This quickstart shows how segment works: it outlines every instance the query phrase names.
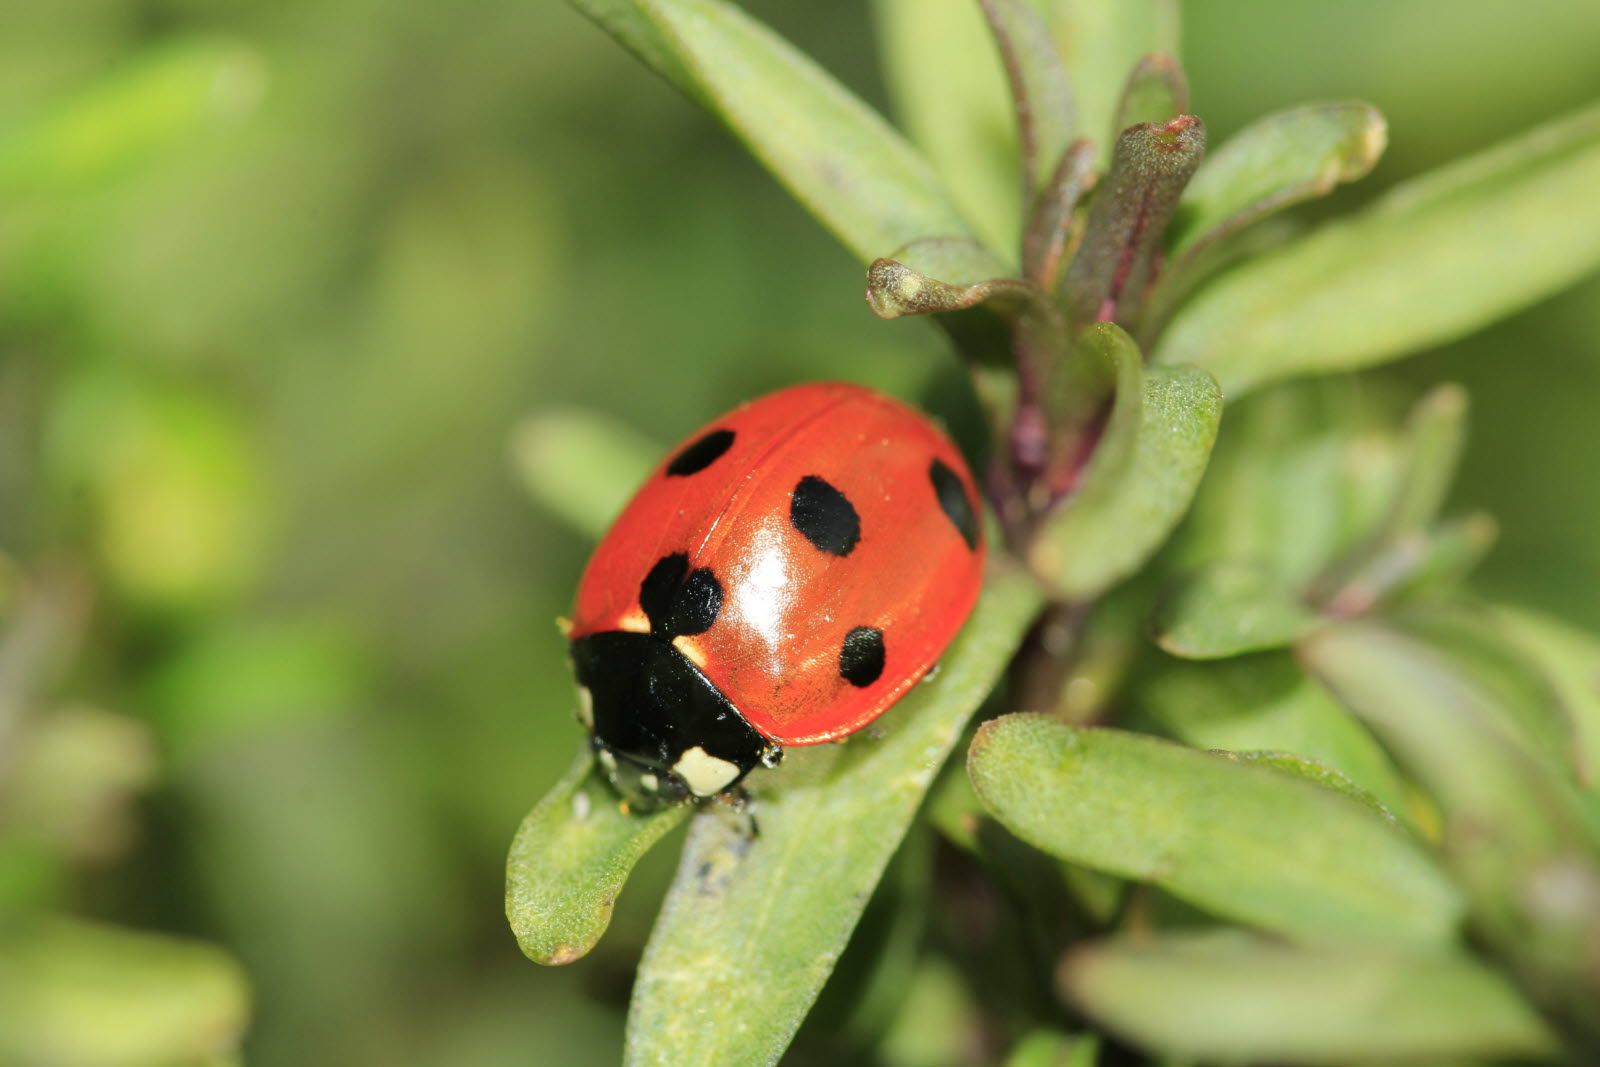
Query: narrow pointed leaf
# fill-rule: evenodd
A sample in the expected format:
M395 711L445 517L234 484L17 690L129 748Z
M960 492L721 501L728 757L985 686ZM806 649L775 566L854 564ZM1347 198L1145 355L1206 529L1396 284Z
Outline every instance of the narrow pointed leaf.
M1139 124L1164 124L1189 110L1189 93L1186 79L1178 60L1161 52L1142 56L1129 75L1120 97L1115 125L1118 132Z
M1028 554L1032 567L1066 598L1084 598L1095 595L1133 573L1158 548L1182 518L1204 472L1221 416L1221 397L1212 378L1189 368L1158 368L1143 379L1138 416L1128 416L1131 436L1117 426L1124 401L1113 410L1112 425L1100 447L1115 450L1095 457L1076 496L1045 520Z
M1142 681L1135 690L1136 707L1165 733L1193 747L1241 752L1269 750L1299 754L1338 771L1397 815L1407 815L1410 806L1405 785L1386 752L1359 720L1338 704L1297 665L1288 653L1259 655L1215 663L1170 664Z
M1056 290L1062 265L1068 261L1079 237L1081 227L1075 225L1075 209L1096 180L1093 143L1081 138L1067 147L1050 176L1035 198L1023 239L1023 274L1049 293Z
M1213 151L1201 165L1184 193L1168 234L1169 249L1176 268L1179 256L1190 256L1259 220L1296 203L1327 194L1340 183L1358 180L1371 171L1387 144L1387 129L1382 114L1369 104L1350 102L1304 106L1272 114L1252 123Z
M1061 289L1070 322L1078 329L1096 321L1131 322L1137 317L1158 261L1164 231L1184 187L1203 156L1205 144L1204 124L1194 116L1184 116L1162 125L1146 124L1130 128L1119 135L1109 170L1098 185L1078 250L1062 276Z
M1600 784L1600 639L1554 618L1525 609L1504 607L1495 612L1509 638L1518 651L1540 667L1555 689L1573 724L1581 782L1592 791Z
M776 1062L819 992L935 775L972 714L995 684L1039 607L1039 595L1030 580L999 563L966 627L946 654L938 675L918 686L885 717L882 736L858 735L846 745L793 749L757 800L758 837L750 838L729 820L711 812L695 819L678 874L644 955L628 1020L627 1064L685 1066Z
M646 814L623 811L615 792L595 769L587 744L569 771L525 817L514 839L507 862L506 915L523 953L540 964L559 965L576 961L591 950L608 927L618 894L639 858L690 813L684 805Z
M1021 208L1015 194L1020 179L1016 135L1006 78L996 49L974 45L989 36L980 7L971 1L929 3L925 0L872 0L881 62L895 118L945 183L955 204L989 247L1009 250L1015 246Z
M1270 380L1372 365L1465 335L1567 286L1600 265L1600 160L1600 110L1600 105L1550 124L1513 141L1393 189L1371 208L1224 273L1176 312L1155 354L1160 361L1195 364L1215 373L1230 398Z
M1256 766L1262 766L1308 781L1360 803L1385 821L1393 823L1398 821L1395 815L1372 794L1362 788L1340 771L1305 756L1272 750L1251 750L1216 754Z
M1498 523L1486 513L1474 513L1425 530L1408 532L1384 544L1377 552L1363 556L1352 573L1341 572L1341 584L1321 601L1326 614L1348 618L1363 615L1384 603L1436 589L1458 585L1487 555L1498 537Z
M551 409L526 417L514 430L509 444L513 466L531 496L581 534L596 539L604 532L657 461L663 449L630 426L597 413L578 409Z
M1318 624L1318 615L1303 602L1297 591L1265 564L1247 560L1224 560L1205 568L1179 582L1158 604L1151 623L1156 642L1170 654L1191 659L1217 659L1289 645Z
M1042 714L1014 714L982 725L969 752L968 768L978 795L992 814L1023 840L1060 858L1156 885L1203 909L1307 942L1338 939L1440 944L1452 938L1462 909L1453 887L1423 851L1401 832L1362 805L1325 788L1266 767L1252 766L1138 734L1073 728Z
M1114 127L1117 106L1129 72L1142 56L1152 53L1179 55L1179 6L1175 0L1047 0L1043 5L1071 79L1079 117L1078 128L1100 146L1102 163L1109 155L1111 146L1120 130Z
M1551 1055L1558 1046L1537 1015L1502 976L1462 953L1449 952L1409 955L1381 947L1300 949L1251 938L1211 935L1168 935L1154 941L1106 941L1074 952L1062 967L1061 982L1070 1000L1096 1021L1141 1047L1186 1061L1326 1065L1360 1062L1436 1062L1442 1058L1492 1059Z
M1392 535L1424 529L1438 517L1454 480L1465 445L1468 395L1460 385L1446 384L1434 388L1417 403L1408 421L1403 445L1406 455L1404 473L1390 514L1385 523L1385 532Z
M1047 25L1027 0L978 0L1000 52L1012 96L1022 161L1024 202L1032 202L1035 194L1049 179L1073 135L1075 112L1068 76Z
M692 81L693 92L815 217L864 262L925 235L969 235L969 227L951 203L927 162L878 115L802 53L734 5L723 0L634 0L633 8L645 14L657 33L647 48L633 45L646 60L669 53ZM621 5L606 4L610 17L602 25L637 27L637 18L623 17Z
M687 67L672 41L654 23L639 0L570 0L573 6L597 24L650 68L691 99L705 107L707 102L700 84Z

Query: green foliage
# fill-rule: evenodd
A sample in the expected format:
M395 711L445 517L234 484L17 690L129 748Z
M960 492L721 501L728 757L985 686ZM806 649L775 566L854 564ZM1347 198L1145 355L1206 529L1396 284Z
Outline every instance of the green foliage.
M621 27L621 35L647 60L659 62L671 81L685 77L708 106L836 237L865 261L923 235L965 235L969 228L947 198L927 163L880 117L785 42L723 0L636 0L625 19L618 4L578 4L609 28Z
M1272 381L1309 373L1356 369L1456 338L1573 283L1600 263L1600 226L1586 214L1594 201L1586 193L1600 181L1600 109L1590 108L1438 172L1392 189L1376 204L1350 219L1331 222L1288 245L1229 270L1176 314L1155 355L1163 361L1196 364L1215 374L1230 397Z
M1398 953L1392 949L1338 945L1302 949L1240 936L1170 936L1143 943L1130 939L1087 946L1068 958L1062 970L1062 985L1080 1009L1126 1038L1174 1057L1225 1062L1323 1065L1354 1062L1409 1062L1549 1055L1554 1046L1549 1032L1502 977L1455 952Z
M1595 284L1535 305L1597 263L1592 61L1600 22L1558 5L1185 5L1182 56L1172 0L587 0L449 5L0 3L0 1062L94 1064L426 1063L440 1066L533 1061L868 1063L883 1067L1093 1067L1094 1063L1585 1064L1599 1060L1600 503L1587 468L1600 353ZM932 680L847 745L793 752L755 780L751 812L626 813L586 764L558 627L586 551L668 443L714 413L781 384L824 378L865 381L942 419L983 474L995 564L981 614ZM998 779L965 773L992 756L1003 718L969 752L976 706L1046 737ZM851 271L784 187L868 269Z
M993 431L989 494L997 509L1000 564L943 673L897 707L883 735L828 753L803 752L755 788L759 835L723 810L699 813L638 974L628 1026L629 1063L776 1062L811 1007L957 732L1012 657L1020 701L1054 711L1007 715L979 726L966 758L972 791L949 779L932 800L929 820L1009 892L1030 942L1065 958L1062 991L1092 1020L1158 1055L1246 1062L1544 1055L1595 1039L1580 1004L1595 991L1582 948L1600 927L1594 813L1577 786L1591 764L1586 646L1554 640L1559 655L1502 647L1492 612L1464 606L1458 589L1495 537L1492 519L1442 515L1465 448L1465 391L1442 386L1417 403L1405 428L1354 391L1275 390L1250 403L1202 491L1226 398L1286 377L1370 365L1471 328L1557 287L1600 262L1592 227L1554 248L1591 166L1592 116L1587 113L1395 191L1366 211L1289 241L1258 222L1367 174L1385 147L1387 125L1362 103L1303 106L1254 122L1205 161L1206 129L1190 108L1169 4L981 2L1011 97L1021 195L1006 209L993 156L994 66L986 55L947 81L931 67L973 23L945 8L879 3L893 94L931 165L780 39L714 0L642 0L628 10L578 4L710 110L855 254L869 261L866 300L879 319L932 315L967 362ZM542 960L587 949L604 924L585 917L656 834L656 821L610 826L583 852L560 821L588 772L581 764L525 823L511 862L512 897L592 862L589 901L560 915L513 908L518 937ZM585 424L565 416L527 429L518 450L536 495L585 530L617 500L550 471L552 454L585 451L620 473L611 445L576 448ZM1014 1063L1093 1062L1096 1042L1038 1030L1013 1050ZM1065 721L1118 711L1159 738ZM945 175L988 242L955 219L934 168ZM917 1055L893 1026L880 1042L886 1058ZM1540 622L1505 618L1524 643L1543 645ZM1059 919L1070 897L1098 943ZM1148 886L1119 912L1123 880ZM1464 925L1484 943L1482 959L1464 949ZM1584 723L1551 708L1572 701ZM1173 919L1204 934L1167 933ZM1229 925L1280 935L1264 942ZM1138 651L1141 620L1155 647Z
M1019 713L981 726L969 755L969 773L983 805L1021 839L1063 859L1156 885L1214 914L1258 926L1301 941L1369 941L1429 945L1451 940L1462 910L1455 890L1418 845L1366 807L1335 791L1267 767L1234 762L1147 737L1110 730L1078 730L1043 716Z
M759 833L714 810L697 815L674 883L644 955L628 1023L629 1064L705 1065L777 1061L824 983L939 767L961 735L962 728L994 686L1038 606L1040 594L1023 574L999 570L993 574L966 630L948 650L937 674L902 700L880 736L858 737L842 747L793 751L768 785L757 786Z
M514 838L507 863L506 915L525 955L537 962L553 966L569 963L589 953L609 925L618 894L640 856L687 816L688 808L678 807L647 814L634 814L621 805L603 776L595 772L592 755L586 744L569 772L528 814Z

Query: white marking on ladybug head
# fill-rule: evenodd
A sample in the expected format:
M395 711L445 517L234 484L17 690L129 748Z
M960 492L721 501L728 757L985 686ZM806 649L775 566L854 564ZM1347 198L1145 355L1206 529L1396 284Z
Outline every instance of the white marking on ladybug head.
M646 792L653 793L657 791L659 787L659 781L655 774L647 772L641 775L639 780L640 788Z
M711 755L698 745L685 751L674 766L673 771L683 779L693 794L700 797L709 797L721 792L739 776L739 768L733 763Z
M578 697L577 718L586 729L591 731L594 729L593 698L592 694L588 687L579 684L578 689Z
M644 634L649 634L651 630L649 619L641 608L635 607L623 615L617 622L617 629L621 631Z
M617 762L615 756L607 749L601 748L598 753L598 760L605 771L610 775L614 775L617 770Z
M673 646L697 667L703 671L706 667L707 659L704 651L700 644L692 638L680 635L674 638L672 642Z

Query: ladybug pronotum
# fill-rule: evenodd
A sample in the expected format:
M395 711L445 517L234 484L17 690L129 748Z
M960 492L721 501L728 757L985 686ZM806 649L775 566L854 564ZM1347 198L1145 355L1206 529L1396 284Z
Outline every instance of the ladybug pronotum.
M631 806L648 808L727 792L757 766L776 766L785 746L815 744L848 736L878 717L931 668L971 611L980 587L986 549L974 481L957 448L925 416L898 402L857 385L825 383L791 387L745 404L692 435L653 472L598 545L581 578L569 636L580 693L580 714L605 774Z

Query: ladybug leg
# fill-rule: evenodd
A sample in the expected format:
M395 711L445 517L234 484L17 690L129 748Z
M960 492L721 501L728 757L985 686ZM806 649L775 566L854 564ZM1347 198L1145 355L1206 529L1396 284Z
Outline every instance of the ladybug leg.
M752 795L742 786L736 786L717 795L712 800L719 809L747 842L754 842L759 836L759 827L755 813L756 803Z

